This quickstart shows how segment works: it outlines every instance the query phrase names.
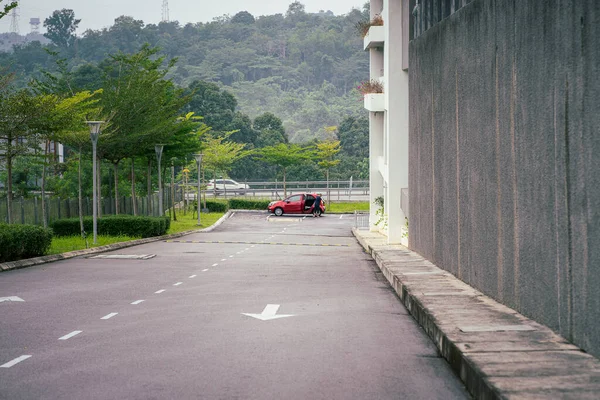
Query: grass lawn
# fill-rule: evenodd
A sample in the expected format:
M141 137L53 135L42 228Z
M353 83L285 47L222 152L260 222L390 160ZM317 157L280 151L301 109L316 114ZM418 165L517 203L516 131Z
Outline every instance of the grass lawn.
M181 211L177 211L177 221L171 220L170 228L168 232L169 234L198 229L202 229L210 226L216 222L220 218L225 214L223 213L201 213L201 224L200 228L197 224L197 215L189 212L185 216Z
M169 234L192 230L205 228L213 224L225 214L223 213L211 213L201 214L201 219L202 225L198 228L197 221L197 216L192 216L191 212L185 215L177 213L178 221L172 221L168 233ZM86 245L85 240L78 236L72 236L70 237L54 237L48 254L58 254L66 252L85 249ZM121 236L97 236L98 245L93 245L93 238L90 234L87 239L89 248L138 239L137 237Z
M355 211L369 211L369 202L364 202L341 202L327 203L326 206L327 206L326 213L352 213Z
M58 254L66 252L84 249L86 248L85 240L78 236L72 236L70 237L54 237L48 254ZM127 241L136 239L136 238L125 236L97 236L98 245L93 245L93 237L91 234L87 239L89 248Z

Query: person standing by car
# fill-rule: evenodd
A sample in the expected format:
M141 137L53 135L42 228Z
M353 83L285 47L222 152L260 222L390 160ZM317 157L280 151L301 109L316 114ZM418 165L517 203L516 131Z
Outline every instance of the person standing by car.
M314 201L313 206L313 217L320 217L321 215L321 206L322 200L320 194L317 194Z

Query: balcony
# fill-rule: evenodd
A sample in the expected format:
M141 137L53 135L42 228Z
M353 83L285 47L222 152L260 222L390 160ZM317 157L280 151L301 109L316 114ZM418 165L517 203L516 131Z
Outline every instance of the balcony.
M368 33L364 38L364 49L367 50L373 48L383 47L385 40L385 35L384 26L371 26Z
M383 112L385 109L385 98L383 93L370 93L364 95L364 108L372 112Z

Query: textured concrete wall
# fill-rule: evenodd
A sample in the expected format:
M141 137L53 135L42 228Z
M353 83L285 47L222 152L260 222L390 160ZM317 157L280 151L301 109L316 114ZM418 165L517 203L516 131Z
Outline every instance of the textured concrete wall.
M592 354L600 355L600 2L596 0L475 0L424 33L410 43L410 191L409 242L411 248L480 290L528 316L549 326Z

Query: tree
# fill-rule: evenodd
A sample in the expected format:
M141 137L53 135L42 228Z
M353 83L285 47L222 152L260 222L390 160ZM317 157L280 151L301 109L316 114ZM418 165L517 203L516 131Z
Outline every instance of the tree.
M231 169L235 161L243 158L253 153L249 150L245 150L246 145L226 140L234 132L229 132L223 136L205 135L203 140L204 154L203 163L208 169L213 171L213 175L216 180L220 172L227 174ZM214 188L216 196L216 184Z
M12 1L11 3L4 5L3 9L1 10L0 11L0 19L4 17L9 14L11 10L17 7L18 7L18 3L16 1ZM0 0L0 4L2 1L4 0Z
M131 55L121 53L110 56L110 60L105 66L103 87L104 87L101 103L109 122L102 140L99 144L101 154L113 164L115 184L115 211L119 214L118 175L118 165L124 159L144 155L152 151L156 143L168 144L173 132L182 126L174 126L181 111L189 101L189 97L183 95L183 90L175 87L171 81L164 78L175 63L174 59L168 62L164 69L165 57L154 58L159 49L144 45L140 51Z
M4 160L4 164L7 172L7 180L6 184L7 194L7 206L8 224L12 223L13 177L13 164L16 157L30 153L37 147L39 138L34 128L35 121L48 109L48 105L43 102L41 97L36 96L27 90L14 91L10 90L0 91L0 156Z
M250 13L246 11L241 11L232 17L230 22L233 24L254 24L255 20L254 16Z
M288 140L281 119L275 116L274 114L267 112L255 118L253 125L254 129L259 132L256 144L257 147L261 147L272 146L281 143L288 143Z
M326 170L326 176L328 193L327 196L328 201L330 200L329 179L329 172L332 167L334 167L340 163L340 159L335 159L335 157L340 151L340 141L325 141L316 144L316 149L314 155L318 161L318 165Z
M290 166L298 164L306 160L310 159L311 155L307 150L307 149L295 144L280 143L274 146L270 146L260 149L258 153L259 158L270 164L281 167L283 172L284 197L287 197L286 182L286 171Z
M226 132L234 117L237 101L233 95L227 91L223 90L217 85L213 83L201 81L194 81L189 87L190 100L186 107L187 112L191 111L199 115L204 117L204 122L211 127L213 131L222 132Z
M67 48L73 45L76 39L74 34L81 20L75 18L75 14L73 10L69 9L55 10L50 17L46 18L43 25L48 31L43 35L49 39L58 47Z

